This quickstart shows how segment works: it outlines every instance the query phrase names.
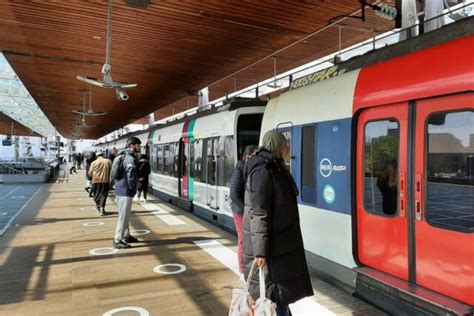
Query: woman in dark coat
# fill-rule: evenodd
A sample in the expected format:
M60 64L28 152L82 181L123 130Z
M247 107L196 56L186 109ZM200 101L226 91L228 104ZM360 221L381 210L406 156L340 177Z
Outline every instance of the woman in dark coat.
M269 131L264 135L261 148L245 165L244 172L247 178L245 198L245 206L243 230L243 242L245 265L245 277L247 277L254 259L258 267L263 267L266 272L265 282L266 286L266 296L277 304L277 315L285 316L290 315L289 304L308 296L312 296L313 292L306 261L299 220L299 216L296 198L298 191L292 176L286 169L283 158L289 156L289 149L285 138L279 131ZM258 273L257 268L251 280L250 293L254 299L258 298Z
M145 202L147 198L147 191L149 184L149 176L151 172L151 169L149 161L147 160L147 156L143 154L140 159L138 165L138 181L137 194L138 200L139 198L141 202ZM140 198L142 191L143 193L143 197L141 200Z
M242 228L244 208L245 179L244 174L244 166L248 159L254 154L258 147L254 145L247 145L243 151L241 159L238 161L230 180L230 188L231 208L238 239L238 260L240 273L243 274L244 270L243 247L243 233Z

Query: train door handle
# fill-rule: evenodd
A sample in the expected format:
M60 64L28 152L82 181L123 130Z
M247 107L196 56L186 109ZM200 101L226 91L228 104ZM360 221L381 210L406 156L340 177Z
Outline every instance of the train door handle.
M417 221L422 221L423 219L423 209L422 198L423 200L422 191L422 183L423 175L418 173L415 176L415 217Z
M406 217L406 195L405 180L406 176L405 173L400 173L400 182L399 186L400 194L399 200L400 204L399 208L400 208L399 216L402 217Z
M423 216L422 214L421 203L420 201L416 200L415 203L415 211L416 219L417 221L421 221Z

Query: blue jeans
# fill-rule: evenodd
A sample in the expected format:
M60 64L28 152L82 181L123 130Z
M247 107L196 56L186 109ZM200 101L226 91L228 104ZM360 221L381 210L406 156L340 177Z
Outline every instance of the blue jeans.
M291 312L288 305L284 306L277 306L276 309L276 315L279 316L291 316Z

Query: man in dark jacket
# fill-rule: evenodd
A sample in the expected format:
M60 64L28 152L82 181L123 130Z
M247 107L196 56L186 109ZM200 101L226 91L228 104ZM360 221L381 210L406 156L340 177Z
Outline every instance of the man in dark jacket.
M297 188L291 175L287 170L283 160L289 153L289 148L283 135L277 131L269 131L263 136L262 147L246 164L244 171L247 178L245 198L244 227L243 241L245 265L245 274L246 278L255 259L257 266L265 268L267 273L265 279L267 297L277 304L277 316L290 316L289 304L308 296L312 296L313 292L306 261L301 231L296 197L298 193ZM254 299L258 298L258 269L255 274L251 276L250 292Z
M119 175L118 179L115 179L115 194L117 198L118 214L118 218L113 245L114 249L123 249L132 247L128 244L130 243L139 242L136 238L130 235L129 228L129 219L131 211L132 200L136 193L137 189L138 181L137 160L135 155L140 152L141 141L135 137L131 137L127 139L127 149L121 154L124 155L123 160L118 158L114 159L114 165L121 163L122 165L118 171Z
M241 157L236 166L230 180L230 187L231 209L233 213L233 217L238 239L238 260L240 273L243 274L244 270L243 245L243 233L242 228L244 208L245 179L244 172L244 166L250 157L254 154L258 147L254 145L247 145L244 150Z

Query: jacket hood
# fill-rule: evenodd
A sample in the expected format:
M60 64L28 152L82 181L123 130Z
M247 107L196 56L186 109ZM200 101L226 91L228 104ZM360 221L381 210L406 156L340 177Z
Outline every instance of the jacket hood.
M257 153L248 160L244 167L244 172L245 176L248 176L252 170L258 167L262 166L266 166L272 164L276 164L278 163L280 159L276 157L276 156L266 149L265 148L261 148Z

